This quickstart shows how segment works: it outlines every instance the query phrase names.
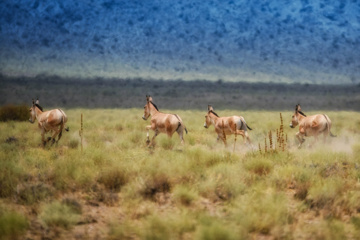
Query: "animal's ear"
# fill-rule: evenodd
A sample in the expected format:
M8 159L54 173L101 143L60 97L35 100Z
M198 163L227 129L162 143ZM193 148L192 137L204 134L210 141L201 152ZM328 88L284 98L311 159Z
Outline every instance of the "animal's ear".
M39 104L39 100L38 97L35 103L35 104Z
M299 103L297 106L297 111L301 111L301 107Z
M210 105L208 105L208 111L214 111L212 106Z
M148 102L152 102L152 100L153 100L151 96L149 94L148 101Z
M32 105L36 104L35 103L33 98L32 101Z
M149 101L150 95L146 95L146 99L148 103Z

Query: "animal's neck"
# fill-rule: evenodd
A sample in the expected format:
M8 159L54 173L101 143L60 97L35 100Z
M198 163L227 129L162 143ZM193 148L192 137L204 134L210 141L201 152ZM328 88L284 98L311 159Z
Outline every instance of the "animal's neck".
M210 118L210 119L213 125L214 124L215 125L219 118L219 117L214 114L215 113L210 112L210 116L209 114Z
M36 118L38 119L38 118L43 112L37 107L35 107Z
M298 122L300 122L304 120L305 117L306 119L306 117L299 113L297 113Z
M159 112L151 103L149 103L150 115L153 116Z

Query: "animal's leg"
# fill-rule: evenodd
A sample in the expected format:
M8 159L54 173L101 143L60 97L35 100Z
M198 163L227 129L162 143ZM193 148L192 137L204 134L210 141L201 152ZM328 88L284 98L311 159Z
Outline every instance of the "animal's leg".
M222 133L221 132L218 136L218 139L221 139L224 143L225 147L227 147L226 136Z
M251 140L247 131L246 130L245 135L247 140L250 145L252 144Z
M42 127L41 132L41 134L43 147L45 147L47 142L46 140L45 142L45 131Z
M237 137L237 132L235 132L235 136L234 143L233 152L235 152L235 148Z
M236 130L236 134L239 135L241 135L243 138L245 144L246 142L246 132L245 135L243 130Z
M181 131L178 132L181 142L181 144L184 144L183 132L181 128Z
M185 140L184 142L183 133L184 129L182 125L180 125L177 130L176 130L180 138L181 142L181 144L184 144Z
M151 140L151 141L148 146L149 147L153 145L154 145L154 141L156 137L159 133L160 132L156 129L155 128L155 133Z
M302 144L305 140L300 132L297 132L296 135L297 140L298 138L299 143L298 147L300 148Z
M147 125L149 126L146 126L147 133L147 137L146 144L149 145L150 144L149 133L150 128L151 130L151 125Z
M51 145L52 145L57 141L55 139L58 134L59 134L59 138L58 141L61 137L59 133L60 133L60 130L56 128L52 129L53 131L52 138L51 136L52 141Z

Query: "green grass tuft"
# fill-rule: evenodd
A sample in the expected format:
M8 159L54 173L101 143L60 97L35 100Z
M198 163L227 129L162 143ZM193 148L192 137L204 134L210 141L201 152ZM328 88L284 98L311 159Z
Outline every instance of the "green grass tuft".
M1 207L0 212L0 239L8 240L19 239L24 235L29 226L28 219L27 221L26 217L21 214L14 211L8 211L10 210L1 209L4 207Z
M77 210L70 206L69 207L67 203L61 203L56 201L51 203L50 203L43 206L39 215L39 218L43 224L47 227L59 227L67 229L69 229L73 226L79 221L80 217Z

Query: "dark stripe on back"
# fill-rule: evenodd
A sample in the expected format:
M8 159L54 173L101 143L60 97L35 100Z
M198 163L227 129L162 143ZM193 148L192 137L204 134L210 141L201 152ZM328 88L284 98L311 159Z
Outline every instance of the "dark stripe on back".
M307 117L302 111L298 111L299 113L305 117Z
M43 111L43 109L40 105L36 104L34 105L37 107L42 111Z
M155 107L157 111L159 111L158 107L151 101L149 102Z
M217 114L212 110L209 111L215 115L215 116L219 117L218 114Z

